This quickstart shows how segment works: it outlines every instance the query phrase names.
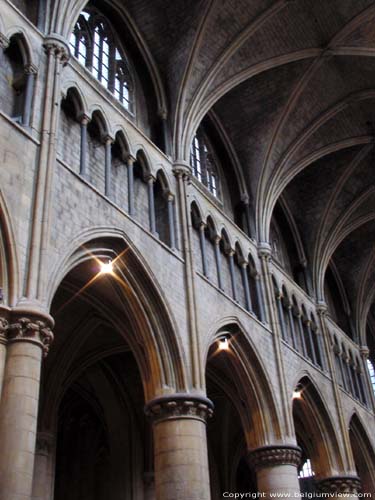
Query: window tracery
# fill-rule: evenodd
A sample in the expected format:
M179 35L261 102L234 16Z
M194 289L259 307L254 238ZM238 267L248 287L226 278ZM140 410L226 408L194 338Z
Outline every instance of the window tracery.
M72 52L81 64L91 71L93 75L105 88L111 92L127 111L134 112L134 88L128 62L122 49L116 41L114 34L105 18L91 9L82 12L79 17L70 38L70 45Z
M208 140L204 135L200 129L194 137L191 145L190 158L190 162L194 176L217 198L219 198L219 186L217 168L217 163L211 146Z

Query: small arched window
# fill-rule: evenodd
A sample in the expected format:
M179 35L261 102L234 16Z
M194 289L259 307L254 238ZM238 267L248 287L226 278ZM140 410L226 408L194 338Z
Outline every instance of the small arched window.
M200 129L194 137L191 145L190 158L190 163L192 168L193 174L201 183L205 185L208 189L216 198L220 198L219 185L216 161L213 150L207 138Z
M115 96L128 112L134 112L134 86L126 56L119 43L117 43L114 33L106 19L94 10L90 9L82 12L79 17L70 38L70 45L72 52L81 64L90 70L96 79Z

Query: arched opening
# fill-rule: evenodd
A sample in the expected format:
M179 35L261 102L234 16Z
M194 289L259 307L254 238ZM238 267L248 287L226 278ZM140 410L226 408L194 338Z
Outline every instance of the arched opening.
M26 41L22 35L17 34L11 37L9 45L4 51L0 76L0 103L1 109L15 121L21 124L29 125L32 102L32 98L35 73L31 70Z
M115 135L115 140L111 148L111 157L112 161L111 168L111 182L110 191L112 200L120 207L125 210L128 206L128 183L127 158L129 154L129 149L123 133L120 131Z
M159 170L154 185L155 214L156 232L158 235L160 240L169 246L171 243L171 229L170 224L175 222L169 220L171 216L173 217L174 209L172 203L172 214L168 210L168 196L171 194L164 174Z
M81 150L80 146L81 138L81 127L80 122L83 117L83 106L79 94L75 88L70 88L62 100L59 118L57 151L58 157L74 171L79 174L81 166Z
M135 217L142 225L144 227L149 228L149 200L146 180L150 173L150 171L145 154L141 150L137 152L136 161L134 164L134 195Z
M183 390L182 372L175 377L176 364L172 359L179 359L178 348L173 339L172 326L148 274L130 249L118 239L100 239L90 241L70 258L73 266L57 288L52 302L51 311L55 319L55 340L45 364L40 406L39 430L54 435L57 444L56 459L55 499L114 499L121 498L138 499L141 490L146 495L152 484L143 480L152 474L153 454L150 427L143 410L145 402L160 394L166 386L176 391ZM113 269L103 268L101 264L112 262Z
M207 431L211 480L211 498L216 499L222 498L223 492L228 491L258 493L255 471L248 461L248 452L275 440L279 435L278 418L268 384L256 355L247 342L244 335L237 325L230 324L219 329L208 352L206 371L207 396L214 402L215 409L213 418L208 421ZM246 359L247 363L241 363Z
M340 450L334 429L324 404L316 388L308 377L303 377L297 384L294 391L293 400L293 417L297 444L302 448L302 460L299 469L300 488L303 493L316 491L316 481L335 474L335 471L342 470L342 463L340 455Z
M88 179L101 193L105 193L105 151L104 140L106 132L106 127L104 119L102 115L99 111L95 111L92 116L92 118L87 127L87 155Z
M357 473L361 481L361 492L364 493L375 492L375 454L368 437L357 415L355 413L350 421L349 432L350 441L354 460Z

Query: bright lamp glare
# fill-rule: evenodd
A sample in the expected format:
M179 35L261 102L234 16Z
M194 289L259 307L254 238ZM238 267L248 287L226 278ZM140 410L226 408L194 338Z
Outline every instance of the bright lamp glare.
M229 349L229 345L228 338L226 337L222 337L224 338L219 339L219 350L227 350Z
M111 260L108 260L108 262L101 262L100 266L100 270L101 274L111 274L113 271L113 264Z
M292 398L295 399L301 399L302 397L302 391L300 390L295 390L294 392L293 390L293 394Z

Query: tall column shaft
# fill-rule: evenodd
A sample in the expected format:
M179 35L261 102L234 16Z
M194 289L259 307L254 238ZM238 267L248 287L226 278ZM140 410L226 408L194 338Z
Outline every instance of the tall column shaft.
M245 297L246 309L250 312L252 312L252 306L251 297L250 293L248 276L247 271L247 265L249 265L245 262L242 262L241 267L241 272L242 278Z
M36 68L30 64L25 68L26 78L26 87L24 104L22 121L24 126L28 127L30 126L31 118L32 98L33 100L34 87L36 75Z
M47 352L50 343L53 337L50 329L45 321L21 317L13 323L9 324L7 330L8 344L2 398L0 408L0 440L1 444L0 467L0 498L5 500L30 500L32 493L33 474L37 424L41 362L43 354Z
M134 215L135 211L134 202L134 158L130 156L127 159L128 184L128 209L129 215Z
M222 276L221 265L220 244L220 238L216 236L214 243L215 259L216 263L217 275L217 280L218 286L221 290L223 289Z
M114 140L110 137L106 137L105 140L105 196L110 197L111 195L111 179L112 159L112 153L111 149L113 141Z
M176 395L159 398L146 405L146 413L153 419L156 500L210 500L210 490L206 430L206 419L212 412L213 405L208 399L186 395Z
M149 215L149 225L151 233L155 233L156 231L155 205L154 192L154 184L155 180L151 175L147 180L148 189L148 193Z
M53 500L55 469L55 440L53 434L42 432L38 432L37 436L33 480L32 500Z
M203 223L201 223L199 229L200 245L201 249L202 261L202 267L204 276L208 277L207 255L206 252L206 244L205 231L206 225Z
M229 265L231 282L232 292L232 296L235 301L237 300L237 294L236 283L234 267L234 253L232 250L229 254Z
M299 447L291 446L267 446L251 451L248 457L249 463L254 467L256 472L258 492L264 494L264 498L274 498L273 494L285 494L285 497L296 498L300 492L297 469L301 459L301 451Z
M5 367L6 360L7 346L7 338L6 334L8 325L9 309L3 306L0 306L0 402L1 400L3 383Z
M87 166L87 126L89 121L88 117L84 116L81 118L80 125L81 134L80 139L80 175L86 178L88 173Z
M176 248L176 242L175 227L174 206L174 199L172 195L168 195L167 204L168 202L168 220L169 230L170 242L170 246L172 249Z

